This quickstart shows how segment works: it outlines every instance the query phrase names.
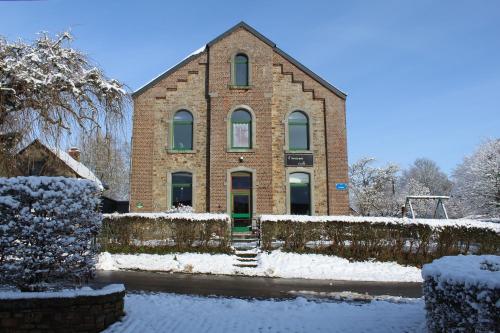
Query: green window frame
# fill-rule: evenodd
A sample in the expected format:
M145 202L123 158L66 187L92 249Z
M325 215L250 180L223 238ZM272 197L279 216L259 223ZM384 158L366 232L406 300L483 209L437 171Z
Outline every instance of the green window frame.
M233 63L233 84L238 87L245 87L249 86L249 59L247 55L243 53L239 53L235 55Z
M232 232L245 232L251 230L252 210L253 203L252 188L253 181L251 173L246 171L238 171L231 173L230 209L233 226ZM245 197L248 203L248 212L235 212L235 197Z
M172 208L176 207L178 206L176 202L174 202L175 196L176 191L180 189L183 190L188 188L191 192L191 196L190 200L191 204L189 206L193 207L193 174L189 172L176 172L171 174L171 194L170 203ZM176 180L175 179L179 176L184 178L189 177L191 181L190 183L182 182L176 182Z
M311 189L311 176L309 173L301 172L294 172L289 175L289 183L290 189L289 193L290 199L289 197L290 207L290 214L297 214L297 208L293 206L296 204L293 201L294 189L301 190L307 190L308 203L307 204L307 209L304 211L304 208L302 208L303 211L298 214L301 215L311 215L312 206ZM291 179L295 176L298 181L291 182ZM299 212L301 210L299 206L298 208Z
M309 135L310 137L309 128L309 121L308 117L304 112L300 111L294 111L289 115L288 120L288 145L289 145L288 149L292 151L302 151L310 149L310 144ZM294 145L295 141L296 140L292 140L292 136L297 132L305 133L303 138L299 138L305 141L305 145ZM298 129L298 131L294 131L294 129Z
M252 134L253 136L252 129L252 116L250 112L244 109L238 109L231 113L231 134L230 132L231 138L231 149L244 150L252 149ZM246 125L248 132L248 138L247 145L236 145L235 140L235 125Z
M173 120L171 134L172 149L178 151L186 151L193 150L193 143L194 139L193 134L193 116L191 112L187 110L180 110L175 113ZM176 131L187 127L188 127L190 132L190 137L189 144L184 144L176 139Z

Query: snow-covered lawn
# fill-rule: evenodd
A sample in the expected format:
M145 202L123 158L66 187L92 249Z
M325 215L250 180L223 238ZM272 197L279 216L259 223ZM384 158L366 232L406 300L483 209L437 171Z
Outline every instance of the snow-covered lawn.
M288 253L277 250L270 253L259 253L257 257L259 267L253 268L242 268L233 266L238 263L236 256L221 254L213 255L209 254L185 253L161 255L143 254L116 254L102 253L99 257L97 268L101 270L137 270L194 273L259 276L289 278L324 279L337 280L368 281L417 282L422 281L420 268L405 266L392 262L351 262L340 257L312 254L302 254Z
M425 315L423 299L407 299L403 302L373 301L369 303L352 303L308 300L304 298L280 301L270 300L246 300L230 298L211 298L171 294L128 294L125 299L126 316L122 322L116 323L103 332L141 332L145 333L154 332L230 332L375 332L425 332Z

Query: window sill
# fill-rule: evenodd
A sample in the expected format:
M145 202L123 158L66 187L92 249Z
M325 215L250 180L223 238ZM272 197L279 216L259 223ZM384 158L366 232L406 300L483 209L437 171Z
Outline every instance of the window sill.
M253 88L253 86L252 85L244 86L240 86L231 84L227 86L230 88L228 89L243 90L249 90Z
M181 150L171 149L167 149L167 153L172 154L194 154L198 151L191 149L193 150Z
M287 154L313 154L313 151L311 150L296 150L284 149L284 152Z
M247 149L230 148L226 150L228 151L226 152L231 153L255 153L255 148Z

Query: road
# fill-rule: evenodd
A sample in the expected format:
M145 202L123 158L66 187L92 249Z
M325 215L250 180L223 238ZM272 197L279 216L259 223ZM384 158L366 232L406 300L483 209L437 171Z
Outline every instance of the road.
M128 291L142 291L165 292L181 294L189 294L206 296L210 295L245 298L292 298L296 296L292 291L302 291L327 293L348 291L363 294L368 294L372 296L385 295L409 297L422 297L421 283L370 282L299 279L292 279L257 277L214 275L171 273L120 271L98 271L95 283L99 285L111 283L123 283Z

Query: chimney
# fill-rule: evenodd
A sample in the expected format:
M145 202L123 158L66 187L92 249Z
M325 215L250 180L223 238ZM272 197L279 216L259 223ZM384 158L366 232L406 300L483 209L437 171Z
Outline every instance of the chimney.
M79 149L75 147L71 147L68 151L68 154L75 160L79 162L80 162L80 151Z

